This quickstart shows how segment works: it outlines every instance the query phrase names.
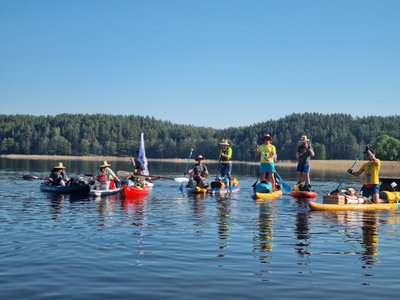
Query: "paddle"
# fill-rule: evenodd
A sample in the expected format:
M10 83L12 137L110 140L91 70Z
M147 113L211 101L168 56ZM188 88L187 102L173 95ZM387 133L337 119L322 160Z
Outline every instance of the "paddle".
M148 175L134 174L134 176L144 179L151 177L153 180L163 179L167 179L174 180L181 183L190 181L188 180L190 179L183 177L179 177L173 178L175 177L170 177L158 175ZM116 172L119 176L124 177L128 176L132 173L125 171L120 170Z
M292 190L291 186L284 181L283 180L277 171L275 169L275 173L280 181L281 181L283 189L286 191L284 192L290 192ZM265 152L264 152L260 149L259 145L257 145L257 149L261 152L266 160L268 159L268 158ZM258 178L257 179L258 181Z
M339 190L348 176L349 174L349 172L347 171L342 178L339 184L335 190L330 193L331 194L338 194L340 190ZM356 164L364 155L364 149L362 148L359 153L356 159L353 163L350 169L353 169Z
M32 174L24 174L23 177L24 180L30 180L28 181L37 180L43 180L46 178L42 178ZM93 177L93 175L91 174L83 174L84 176L89 177Z
M192 155L194 149L192 147L188 158L188 159L186 167L184 174L185 176L187 172L188 171L190 160L192 156ZM183 191L183 185L184 181L182 181L182 183L180 187L179 188L180 191ZM188 179L186 182L187 182L190 180Z
M282 179L278 172L275 169L275 173L281 182L284 190L286 191L284 192L290 192L292 189L292 187L284 181Z
M35 180L41 180L43 179L35 175L31 174L25 174L24 176L23 174L23 179L26 180L32 180L30 181Z

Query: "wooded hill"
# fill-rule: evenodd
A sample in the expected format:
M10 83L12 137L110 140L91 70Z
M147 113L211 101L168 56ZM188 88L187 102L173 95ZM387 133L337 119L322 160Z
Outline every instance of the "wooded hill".
M219 149L218 142L223 138L228 138L232 145L234 160L255 161L255 143L262 143L261 136L265 133L272 135L280 160L294 160L299 138L306 134L312 141L317 159L354 159L366 143L376 148L378 158L389 160L400 160L400 116L381 117L377 116L355 118L347 114L330 114L306 113L304 114L293 114L277 120L271 120L249 126L217 130L212 128L187 125L179 125L149 117L99 114L62 114L54 116L12 115L0 115L0 154L83 155L133 156L139 147L140 133L144 133L147 158L187 158L191 148L195 148L194 155L201 154L210 159L218 159Z

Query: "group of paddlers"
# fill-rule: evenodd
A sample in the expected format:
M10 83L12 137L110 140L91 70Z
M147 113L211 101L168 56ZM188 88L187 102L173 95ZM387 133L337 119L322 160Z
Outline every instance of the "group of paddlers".
M365 197L372 197L373 202L380 203L379 194L379 175L381 162L375 155L375 151L366 145L362 151L363 157L367 162L363 164L359 170L355 172L350 168L347 173L357 176L364 174L363 184L361 190L361 195ZM281 187L275 176L276 172L275 165L277 158L277 153L276 148L273 144L273 136L264 133L263 137L264 143L260 145L256 144L256 154L260 156L259 177L261 183L269 186L271 192L275 191ZM298 174L296 188L301 191L311 191L311 182L310 175L311 167L310 162L311 158L316 156L310 140L305 134L299 140L299 144L297 148L296 155L297 163L296 170ZM232 149L230 144L227 139L223 139L219 144L221 147L219 158L219 166L221 178L226 178L229 186L232 184ZM208 170L206 166L203 162L204 158L201 154L195 158L196 163L188 171L190 178L188 186L197 185L204 188L208 187L207 179L208 177Z
M90 176L90 182L97 182L101 184L109 184L106 188L113 189L121 185L121 181L120 179L111 168L111 165L107 161L103 161L95 174ZM54 167L53 167L50 174L45 180L48 185L57 186L65 186L71 184L71 179L67 175L65 170L66 168L61 161ZM138 160L131 156L131 160L133 164L133 171L128 173L123 179L126 180L131 180L135 182L135 184L141 184L143 180L139 177L143 172L143 168Z
M357 176L365 174L361 190L362 197L372 197L372 200L377 203L382 202L379 198L379 184L380 160L376 158L374 150L367 146L361 151L366 161L357 172L350 168L347 173ZM276 148L273 144L273 137L268 134L263 134L264 143L260 145L256 144L256 154L260 156L259 175L260 183L268 184L269 188L271 192L281 188L275 177L276 172L275 165L277 158L277 153ZM310 160L315 154L309 138L304 134L299 140L299 144L296 153L297 165L296 169L298 174L297 183L297 189L303 191L311 191L310 166ZM232 171L232 149L231 145L227 139L222 139L219 145L221 147L219 155L219 175L216 179L226 182L226 187L231 187L233 182ZM208 180L209 172L207 167L203 162L204 156L200 154L195 157L196 163L184 173L189 175L190 179L187 185L189 187L198 186L202 188L209 188ZM110 188L114 188L120 184L120 179L109 166L111 166L107 161L103 161L96 174L92 179L101 182L110 182ZM49 184L62 186L68 184L69 180L61 161L58 165L53 168L47 180ZM144 171L140 163L136 158L131 158L134 168L129 177L139 182L141 181L135 176L140 174Z

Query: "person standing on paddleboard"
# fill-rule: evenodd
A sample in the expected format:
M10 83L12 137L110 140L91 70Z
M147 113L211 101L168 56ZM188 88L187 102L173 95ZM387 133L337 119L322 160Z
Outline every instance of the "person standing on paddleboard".
M307 137L306 135L303 135L299 141L301 143L298 147L297 149L296 156L298 162L297 166L298 178L298 185L301 184L301 183L304 178L304 189L310 191L311 187L310 176L310 158L314 156L315 155L312 145L311 147L311 142Z
M276 147L272 144L273 138L268 134L264 134L263 138L265 143L261 145L256 145L256 151L257 155L260 155L260 170L259 168L260 176L260 182L266 181L266 173L268 173L268 178L272 186L274 191L276 190L275 181L275 165L274 161L276 157Z
M382 202L379 196L380 185L379 180L379 176L381 161L375 157L375 151L366 146L364 152L364 160L369 160L367 163L363 164L357 172L353 172L353 169L349 168L347 172L357 177L361 174L364 173L363 185L361 189L363 197L369 197L371 196L374 203L382 203Z
M231 159L232 155L232 149L227 139L222 139L222 141L218 144L222 147L220 152L219 161L220 162L219 166L221 177L224 178L226 177L229 181L229 187L231 186L232 178L231 180L232 163Z

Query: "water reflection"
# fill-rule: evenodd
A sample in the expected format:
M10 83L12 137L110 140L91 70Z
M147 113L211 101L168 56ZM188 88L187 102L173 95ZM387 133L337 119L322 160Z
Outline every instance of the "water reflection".
M100 198L95 198L95 201L97 205L99 213L99 217L98 222L99 222L99 226L109 226L111 225L113 220L113 216L115 212L115 204L118 199L119 201L119 194L114 194L112 195L104 196Z
M363 249L362 251L353 250L355 251L340 251L339 254L357 254L361 256L361 260L363 261L365 266L378 264L379 262L378 255L379 257L378 244L378 235L379 217L382 212L366 211L342 211L344 212L330 213L324 216L332 222L345 226L343 230L337 229L338 233L344 233L346 237L345 243L351 243L358 242Z
M309 255L311 252L307 249L310 245L309 240L311 238L310 229L310 221L309 223L310 216L310 212L307 208L308 202L309 204L310 199L296 199L297 204L300 209L296 214L296 218L295 231L296 237L300 242L296 244L296 252L302 256Z
M53 193L50 193L46 194L46 197L49 201L50 210L49 212L52 217L53 220L57 220L61 219L61 215L62 215L65 203L65 199L66 195Z
M378 217L377 212L364 212L362 220L363 220L362 227L362 243L365 249L363 253L363 260L368 264L376 264L380 261L376 258L379 254L378 247Z
M125 198L122 202L122 206L124 213L130 217L131 224L134 226L143 226L143 220L144 216L145 204L147 203L148 195L140 197L132 198Z
M222 250L228 247L229 245L229 233L231 230L231 226L229 220L230 220L231 208L231 200L227 197L223 196L217 199L217 203L218 221L218 229L219 245L219 249ZM224 257L224 253L220 253L219 255L220 257Z
M271 256L267 253L272 252L273 244L273 227L275 211L274 212L275 207L273 201L264 201L261 203L259 203L258 234L254 239L259 243L255 245L254 250L263 252L265 254L260 254L259 258L262 263L267 263Z

